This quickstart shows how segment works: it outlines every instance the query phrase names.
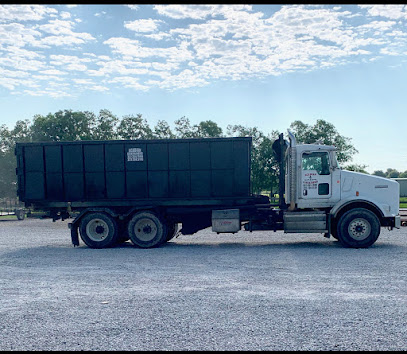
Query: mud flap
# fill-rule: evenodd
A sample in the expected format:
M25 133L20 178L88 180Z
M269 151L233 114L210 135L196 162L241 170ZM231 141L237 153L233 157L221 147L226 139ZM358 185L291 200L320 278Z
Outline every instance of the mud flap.
M70 228L71 232L71 236L72 244L73 244L75 248L75 246L79 246L78 226L76 223L75 223L69 223L68 226Z

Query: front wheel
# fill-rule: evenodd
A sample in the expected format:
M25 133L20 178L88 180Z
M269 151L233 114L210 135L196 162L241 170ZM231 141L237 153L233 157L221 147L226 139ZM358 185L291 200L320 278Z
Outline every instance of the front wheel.
M112 247L117 241L118 234L118 230L117 225L114 219L110 216L104 213L93 212L86 215L81 220L79 228L81 237L84 243L88 246L92 248L103 248Z
M348 211L342 215L337 224L337 236L342 245L346 247L359 248L366 248L375 243L379 236L380 232L380 222L377 216L372 211L365 209L359 208Z
M128 234L132 243L136 246L143 248L149 248L156 247L167 241L166 240L167 234L167 228L166 224L162 222L158 216L151 212L137 212L128 223Z

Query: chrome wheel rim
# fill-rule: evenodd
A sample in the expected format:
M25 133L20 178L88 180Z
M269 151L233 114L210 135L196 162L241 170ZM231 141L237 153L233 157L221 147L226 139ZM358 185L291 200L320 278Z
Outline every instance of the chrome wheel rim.
M348 232L351 237L356 240L363 240L367 238L370 235L371 231L371 227L370 223L366 220L362 218L357 218L353 220L349 224L348 228Z
M142 218L135 223L134 228L134 234L136 238L144 242L148 242L152 240L157 236L158 230L156 225L151 219L147 218Z
M100 219L92 219L86 226L86 233L89 238L93 241L98 242L102 241L107 237L109 233L109 229L108 225L104 220Z

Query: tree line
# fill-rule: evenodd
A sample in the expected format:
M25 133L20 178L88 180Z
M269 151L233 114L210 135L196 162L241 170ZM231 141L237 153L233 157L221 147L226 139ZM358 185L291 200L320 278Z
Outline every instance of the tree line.
M371 174L374 175L387 178L407 178L407 170L403 172L399 172L397 169L389 168L386 171L378 170L375 171Z
M279 135L277 129L265 134L257 128L231 124L227 126L225 131L215 122L210 120L202 121L197 124L191 124L190 119L184 116L174 121L173 129L166 120L159 120L153 128L141 114L131 115L126 115L120 118L107 109L101 109L98 114L90 111L84 111L62 110L44 115L34 115L33 119L18 120L15 124L14 128L10 129L5 125L0 125L0 197L16 197L16 178L15 174L16 162L14 151L16 142L36 142L94 140L102 140L167 139L190 138L229 137L240 137L249 136L253 138L251 169L252 193L259 193L265 190L274 192L278 190L278 183L279 165L274 156L272 149L272 144ZM298 142L303 143L314 143L318 141L324 144L337 146L338 162L342 164L348 163L345 169L364 172L365 165L349 164L354 154L358 152L352 144L351 139L341 135L332 124L324 120L317 120L313 126L297 120L290 124L289 128L295 135Z

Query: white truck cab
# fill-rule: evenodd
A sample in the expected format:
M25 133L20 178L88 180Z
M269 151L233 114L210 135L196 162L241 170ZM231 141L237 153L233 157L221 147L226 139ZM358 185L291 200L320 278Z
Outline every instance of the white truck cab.
M297 144L294 136L289 132L289 144L285 153L285 164L286 168L285 181L285 201L289 206L284 214L284 232L323 232L328 238L330 234L341 241L345 246L356 247L367 247L374 243L379 235L381 226L400 228L399 203L399 184L389 179L365 174L342 170L336 160L336 147L319 144Z

